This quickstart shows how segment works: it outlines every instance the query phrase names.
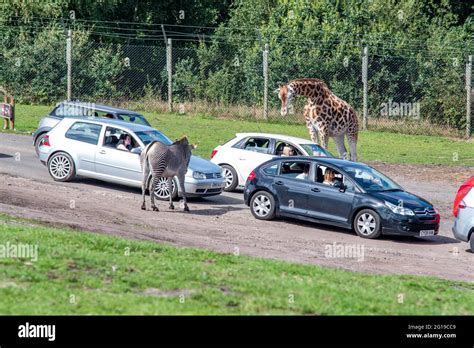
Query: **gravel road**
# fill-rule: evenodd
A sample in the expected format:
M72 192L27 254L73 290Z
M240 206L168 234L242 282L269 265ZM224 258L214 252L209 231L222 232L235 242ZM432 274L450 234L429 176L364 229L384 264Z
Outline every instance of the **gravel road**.
M205 199L192 199L189 204L191 212L186 214L179 209L170 212L165 202L159 203L160 212L140 211L141 195L139 190L88 179L79 179L70 183L59 183L52 180L45 167L36 158L30 136L0 133L0 211L20 217L36 219L54 226L66 226L79 230L86 230L134 239L148 240L180 246L204 248L220 252L247 255L341 268L355 271L385 274L411 274L435 276L448 279L474 281L474 254L468 251L468 245L454 239L451 230L452 222L451 207L453 198L460 183L474 172L474 167L457 167L401 165L369 163L391 177L406 189L427 199L440 209L442 218L439 236L419 238L401 237L386 237L376 240L367 240L357 237L355 233L337 228L286 219L267 222L254 219L249 210L244 204L241 193L228 193ZM364 251L356 257L330 257L326 251L334 245L354 247Z

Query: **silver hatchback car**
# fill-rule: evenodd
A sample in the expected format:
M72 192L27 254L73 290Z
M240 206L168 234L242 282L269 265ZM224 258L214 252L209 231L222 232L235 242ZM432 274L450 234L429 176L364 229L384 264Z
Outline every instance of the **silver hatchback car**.
M39 148L39 159L46 165L51 176L57 181L69 181L77 175L135 187L141 187L142 175L139 154L148 143L155 140L168 144L173 142L162 133L151 127L112 119L75 117L65 118L46 134ZM199 157L192 156L185 179L185 189L188 196L208 196L220 194L225 184L220 167ZM163 200L169 199L170 192L166 179L161 178L154 192L156 198ZM171 196L175 198L182 195L176 176L173 181Z
M469 243L471 251L474 252L474 188L469 188L469 189L462 198L457 205L456 210L456 218L452 230L455 237L459 240Z

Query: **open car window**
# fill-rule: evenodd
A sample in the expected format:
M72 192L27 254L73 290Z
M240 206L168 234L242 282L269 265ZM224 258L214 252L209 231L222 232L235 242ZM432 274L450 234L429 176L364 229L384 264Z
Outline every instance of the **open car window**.
M283 161L280 166L280 175L281 177L297 179L304 180L310 180L311 162L307 161Z
M243 145L244 150L267 154L269 153L270 144L270 140L269 138L257 137L252 137L247 139Z

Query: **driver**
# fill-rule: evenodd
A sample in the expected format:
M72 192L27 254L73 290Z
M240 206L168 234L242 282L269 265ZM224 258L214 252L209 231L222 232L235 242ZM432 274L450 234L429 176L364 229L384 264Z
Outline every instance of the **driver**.
M324 179L323 184L334 186L335 182L335 171L330 168L326 168L324 175Z
M134 148L132 144L132 139L130 135L128 134L126 134L124 138L121 140L119 142L116 148L119 150L123 150L132 152L133 153L140 153L141 151L140 147L136 147Z

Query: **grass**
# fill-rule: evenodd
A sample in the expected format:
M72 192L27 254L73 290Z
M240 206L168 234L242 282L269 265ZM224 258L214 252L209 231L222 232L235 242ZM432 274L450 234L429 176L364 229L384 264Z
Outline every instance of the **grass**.
M0 257L0 315L119 314L291 314L351 315L364 314L445 315L474 315L474 284L443 280L429 277L364 274L335 269L212 252L188 248L179 248L141 241L135 241L81 231L74 231L39 225L34 221L15 218L0 214L0 245L25 244L38 245L38 260ZM403 303L399 303L399 295L403 294Z
M359 135L358 152L360 161L381 161L391 163L429 164L441 165L474 166L473 143L469 141L435 136L407 135L387 132L361 131ZM201 114L191 116L172 113L157 113L143 112L152 125L165 133L173 139L185 134L189 137L191 142L197 142L199 146L194 153L208 159L214 147L230 139L237 132L252 132L250 131L287 134L308 139L308 133L304 125L246 121L242 120L222 119ZM39 120L51 110L51 106L16 105L16 129L20 131L34 131L38 124ZM333 141L331 139L329 149L333 154L338 155Z

